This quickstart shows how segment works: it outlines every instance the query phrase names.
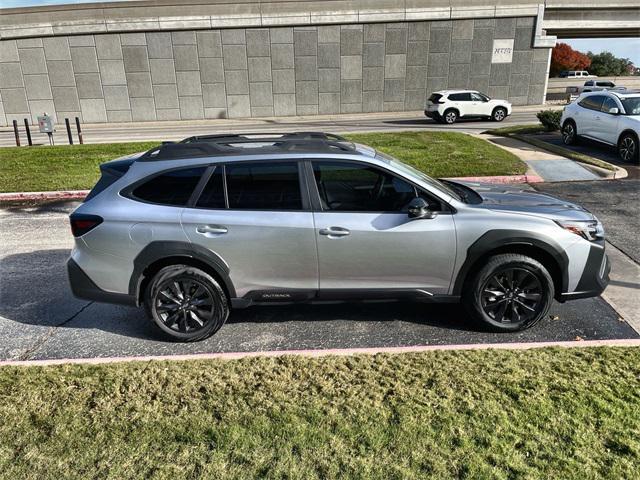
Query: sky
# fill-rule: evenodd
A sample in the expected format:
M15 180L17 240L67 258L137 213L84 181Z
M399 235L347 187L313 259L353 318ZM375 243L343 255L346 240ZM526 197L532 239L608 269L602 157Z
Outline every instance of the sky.
M592 51L594 53L599 53L603 51L609 51L618 57L629 58L636 66L640 66L640 37L636 38L612 38L604 39L600 38L578 39L563 39L559 41L569 44L573 48L582 52Z
M569 44L573 48L584 52L591 51L594 53L599 53L603 51L609 51L619 57L629 58L636 66L640 66L640 38L597 38L593 39L563 39L561 41ZM3 8L22 7L38 5L68 4L75 3L90 3L98 0L0 0L0 6ZM126 0L107 0L110 1L128 1Z

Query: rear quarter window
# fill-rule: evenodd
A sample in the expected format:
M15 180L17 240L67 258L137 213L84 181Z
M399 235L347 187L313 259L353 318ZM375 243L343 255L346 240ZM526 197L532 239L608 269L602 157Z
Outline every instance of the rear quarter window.
M154 176L135 187L131 191L130 196L135 199L151 203L172 206L186 206L195 188L207 167L195 167L168 171Z

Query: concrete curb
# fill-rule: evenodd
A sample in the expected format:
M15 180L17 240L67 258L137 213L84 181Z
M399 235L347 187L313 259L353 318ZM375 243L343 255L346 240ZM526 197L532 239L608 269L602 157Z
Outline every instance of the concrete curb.
M0 193L0 202L7 201L39 201L60 200L83 199L88 195L89 190L70 190L66 191L58 191L36 192L18 192Z
M523 175L490 176L482 177L460 177L450 178L450 180L457 180L469 182L483 183L506 184L536 183L545 182L539 175L528 175Z
M452 350L457 351L486 350L524 350L554 347L567 348L606 347L640 347L640 339L619 339L615 340L600 340L516 343L442 345L433 345L400 347L333 349L317 350L293 350L250 352L236 352L172 355L134 356L91 358L37 360L23 360L19 361L7 360L0 361L0 367L7 366L49 366L71 364L89 364L93 365L115 363L161 361L215 360L230 360L257 357L277 357L289 355L311 357L364 355L415 353Z

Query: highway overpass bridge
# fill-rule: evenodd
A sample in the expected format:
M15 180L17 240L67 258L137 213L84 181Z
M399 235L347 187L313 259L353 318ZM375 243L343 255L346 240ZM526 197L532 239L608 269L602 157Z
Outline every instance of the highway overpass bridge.
M448 88L474 88L519 104L541 104L545 96L550 50L558 37L617 36L640 36L640 5L638 0L590 1L526 0L155 0L0 9L0 125L35 117L45 111L54 115L57 121L78 116L85 122L118 122L326 114L364 112L421 110L430 91Z

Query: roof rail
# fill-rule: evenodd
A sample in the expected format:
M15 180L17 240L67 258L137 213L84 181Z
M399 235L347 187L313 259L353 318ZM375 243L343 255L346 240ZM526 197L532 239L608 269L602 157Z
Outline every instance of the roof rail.
M191 137L179 143L165 143L144 153L137 161L156 161L227 155L254 155L281 152L342 152L351 153L356 151L356 145L337 135L325 134L316 136L307 133L288 136L283 135L277 138L267 137L260 137L250 138L245 135L220 135L204 137Z
M254 139L263 141L284 140L316 140L339 141L347 141L347 139L339 135L330 133L308 131L310 132L270 132L254 133L232 134L234 133L205 135L188 137L178 143L211 142L218 142L230 140L250 140Z

